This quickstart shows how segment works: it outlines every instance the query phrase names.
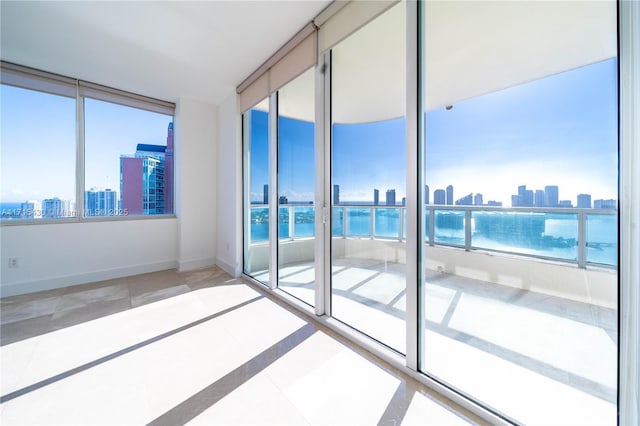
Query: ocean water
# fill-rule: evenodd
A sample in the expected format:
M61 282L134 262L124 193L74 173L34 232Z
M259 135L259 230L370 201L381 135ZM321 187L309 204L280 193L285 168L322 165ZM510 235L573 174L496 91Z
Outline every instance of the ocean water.
M8 220L13 219L20 218L20 210L23 203L0 203L0 216L2 220Z
M484 249L563 260L574 262L578 256L578 215L573 213L543 213L473 212L471 248ZM612 266L617 266L617 215L586 214L587 262ZM344 236L346 227L348 237L370 238L371 234L371 208L333 208L332 227L332 236ZM434 243L465 247L464 210L443 210L437 212L434 225ZM374 237L397 239L400 232L400 212L405 213L403 209L384 209L374 209L375 221ZM252 209L251 232L252 242L267 241L269 236L267 209ZM314 233L313 209L309 208L306 216L296 215L293 228L293 238L313 237ZM279 238L290 238L289 216L281 213L279 219ZM427 215L427 232L426 239L428 239L429 219ZM403 225L402 235L406 235L406 229ZM346 209L346 223L343 217Z

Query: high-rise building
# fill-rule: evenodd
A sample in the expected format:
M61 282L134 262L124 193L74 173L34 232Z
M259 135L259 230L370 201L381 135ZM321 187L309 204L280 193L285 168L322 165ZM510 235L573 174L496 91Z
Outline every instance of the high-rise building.
M340 186L336 184L334 184L333 187L333 204L335 205L339 205L340 203Z
M545 191L543 190L536 190L534 196L534 206L539 207L544 207L545 205Z
M430 190L428 185L425 185L424 198L424 203L426 204L430 204Z
M591 208L591 195L589 194L578 194L577 199L577 207L580 208Z
M70 208L69 201L64 200L54 197L55 198L47 199L43 200L42 205L42 218L58 218L68 216L70 216Z
M532 207L534 204L534 195L533 190L527 190L525 185L521 187L519 187L519 195L521 203L521 206ZM520 192L520 188L523 188L522 192Z
M20 218L38 218L42 217L41 203L36 200L28 200L22 203L21 202L20 214Z
M453 191L454 191L452 184L446 187L446 204L449 205L453 205L454 201L453 199L454 195Z
M374 189L373 200L373 204L375 205L379 205L379 191L378 189Z
M406 206L406 197L403 197L401 202L402 204L402 206Z
M544 193L545 191L545 207L557 207L559 203L559 187L554 185L555 186L545 186Z
M472 205L473 201L473 195L474 194L470 193L465 196L455 201L455 205Z
M164 156L166 146L138 144L136 152L133 156L121 156L120 160L121 178L121 192L122 208L129 214L164 214L164 201L165 197L164 186L165 181Z
M114 216L118 209L117 198L117 192L110 189L91 188L89 191L85 191L85 216Z
M386 205L396 205L396 198L395 189L388 189L386 192Z
M174 208L173 204L174 198L174 181L173 177L174 173L174 134L173 122L169 122L166 141L165 162L165 183L164 214L170 214L174 212Z
M617 207L617 200L613 199L599 199L594 201L594 208L597 209L616 209Z
M279 197L279 204L288 204L288 198L285 196L283 195Z
M442 189L438 189L434 191L434 204L438 204L443 205L446 203L446 195L445 190Z
M527 190L525 185L519 185L518 188L518 194L512 196L512 207L532 207L534 204L534 194L532 190Z
M474 205L482 206L483 204L483 195L480 193L476 193L474 197Z
M173 123L169 123L167 134L167 146L144 144L138 144L135 155L122 155L120 159L121 181L121 208L129 214L169 214L173 212Z
M269 203L269 186L268 184L264 184L263 189L263 203L264 205L268 205Z

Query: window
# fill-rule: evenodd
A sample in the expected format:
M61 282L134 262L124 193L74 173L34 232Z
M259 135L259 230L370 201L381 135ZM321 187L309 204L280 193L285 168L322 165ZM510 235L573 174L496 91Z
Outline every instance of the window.
M93 99L84 98L85 133L85 216L116 216L173 214L173 118L166 115Z
M74 98L1 84L0 88L2 101L1 118L1 168L2 192L0 200L2 213L2 221L12 221L18 219L53 219L73 217L77 216L76 211L75 171L76 159L75 125L76 105Z
M2 192L0 200L3 223L35 223L41 220L80 220L91 217L122 217L140 215L160 215L173 214L174 208L173 172L174 162L173 114L175 106L169 103L8 63L2 62ZM84 129L83 137L77 141L78 128ZM85 106L80 112L78 105Z

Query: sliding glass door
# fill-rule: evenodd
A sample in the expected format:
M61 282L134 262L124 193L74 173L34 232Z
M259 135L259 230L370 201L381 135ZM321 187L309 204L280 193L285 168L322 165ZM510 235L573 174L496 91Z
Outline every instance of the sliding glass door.
M269 183L269 103L267 98L243 114L243 133L244 211L244 228L243 233L244 255L243 272L268 285L270 278L269 264L270 248L269 237L271 216L269 210L269 198L271 194Z
M334 47L331 52L331 219L332 227L331 250L331 313L333 317L362 332L401 353L405 352L405 319L406 255L403 221L405 217L406 178L405 105L405 4L399 3Z
M328 317L328 323L405 356L406 365L510 422L529 424L615 424L618 406L618 73L616 5L608 2L399 2L385 9L373 1L345 5L350 14L363 3L378 8L349 33L318 38L319 64L271 93L270 97L244 114L245 220L245 273L266 284L284 297L294 296Z
M314 129L314 70L310 69L279 90L277 95L278 115L278 288L298 298L311 306L315 305L315 216Z
M420 320L422 343L421 370L508 418L527 424L616 424L617 385L617 302L618 94L616 44L616 5L612 2L481 2L462 5L426 2L422 16L424 153L425 198L422 206L426 232Z

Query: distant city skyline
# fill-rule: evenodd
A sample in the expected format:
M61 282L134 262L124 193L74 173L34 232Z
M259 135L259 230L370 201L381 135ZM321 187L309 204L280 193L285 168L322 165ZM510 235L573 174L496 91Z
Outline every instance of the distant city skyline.
M84 191L84 217L153 214L169 214L173 212L173 151L174 147L173 122L169 122L166 132L166 145L137 144L135 154L123 153L119 155L120 171L116 175L120 178L117 189L99 187L93 187ZM18 202L2 201L2 219L26 218L53 218L76 217L80 214L75 196L67 199L56 196L52 196L44 199L29 199Z
M528 190L526 185L517 186L518 194L512 195L512 207L565 208L596 208L613 209L617 208L617 199L596 199L592 201L591 194L582 193L578 194L575 201L559 199L558 195L560 188L556 185L548 185L542 190ZM485 203L483 193L469 193L455 200L455 189L453 185L449 185L444 189L434 189L431 197L431 188L425 184L423 200L425 204L442 205L503 207L508 205L499 200L489 200ZM372 198L363 200L342 200L341 195L341 189L339 184L334 184L332 194L332 205L385 205L404 206L406 202L406 197L402 198L400 202L395 198L395 189L387 189L384 203L380 203L379 194L380 190L374 187L372 191ZM290 200L285 196L279 196L278 204L312 204L313 200ZM260 202L253 201L252 204L268 204L269 186L264 184L264 199ZM513 199L519 199L514 203Z

